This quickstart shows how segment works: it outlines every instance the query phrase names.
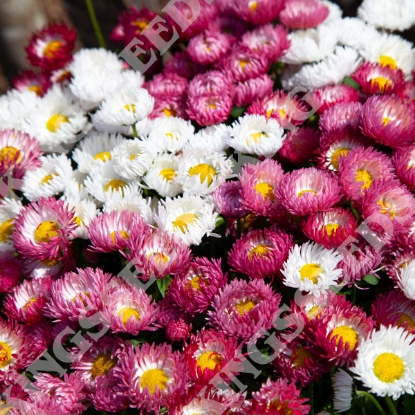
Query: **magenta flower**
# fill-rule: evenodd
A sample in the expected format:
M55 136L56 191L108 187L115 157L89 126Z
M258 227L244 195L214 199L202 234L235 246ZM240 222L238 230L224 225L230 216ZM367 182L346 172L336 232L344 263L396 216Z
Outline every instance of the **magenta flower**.
M249 211L243 207L243 200L241 194L242 186L240 181L228 181L230 182L225 182L217 189L212 194L214 202L220 214L228 218L242 218L248 215Z
M180 97L184 98L187 92L188 86L188 80L185 78L174 73L165 73L161 74L158 74L153 77L153 79L147 82L143 85L153 97L162 99L166 97Z
M279 19L285 26L291 29L303 29L314 28L324 21L329 16L329 8L323 3L317 0L288 0L286 3L284 8L280 14Z
M264 74L264 75L254 78L249 79L243 82L239 82L235 85L233 93L233 102L235 106L241 107L245 107L253 103L256 99L260 99L265 97L272 93L274 83L268 74Z
M415 145L413 145L399 149L395 150L392 157L392 161L396 170L396 174L402 183L408 187L411 191L415 191Z
M187 50L193 61L202 65L207 65L219 62L227 53L231 47L230 37L226 34L219 31L210 29L205 31L194 37L190 41Z
M324 114L326 110L335 107L341 103L358 102L359 98L359 94L358 91L350 86L342 84L342 85L327 86L313 91L311 101L312 108L317 111L318 114Z
M21 261L15 257L12 251L0 253L0 293L6 293L11 292L13 288L19 284L22 277L22 268Z
M16 90L23 91L29 90L35 92L40 98L44 95L51 86L52 84L47 74L43 73L36 73L30 70L26 70L19 73L12 81L13 86Z
M284 6L285 0L231 0L230 6L236 15L242 19L254 25L260 25L269 23L277 18Z
M189 98L194 97L206 95L232 95L233 89L233 85L231 79L228 78L225 73L218 70L212 70L195 76L189 83L189 87L188 92Z
M190 119L196 121L201 126L208 126L221 123L227 120L232 109L232 100L230 96L226 94L224 95L216 95L206 94L204 95L189 97L188 104L187 113Z

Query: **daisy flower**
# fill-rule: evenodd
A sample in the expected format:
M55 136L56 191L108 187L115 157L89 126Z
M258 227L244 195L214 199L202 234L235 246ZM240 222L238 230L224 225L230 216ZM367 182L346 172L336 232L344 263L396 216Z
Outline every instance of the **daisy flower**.
M396 174L402 183L406 185L411 191L415 191L415 146L414 144L400 149L396 149L393 154L392 159L396 172Z
M77 226L74 230L72 234L72 238L90 239L89 238L88 230L91 223L98 214L99 212L95 203L93 200L87 198L83 200L79 201L65 198L70 208L74 210L74 220Z
M217 189L213 192L212 196L217 209L220 214L228 218L243 218L248 215L249 211L243 207L243 202L241 194L242 188L240 181L230 181L224 183Z
M23 207L21 200L9 198L5 198L0 201L0 252L14 251L13 246L12 236L14 228L14 221L15 217L19 214Z
M258 77L249 79L243 82L239 82L234 86L232 97L234 105L238 107L246 107L252 104L256 99L260 99L272 94L274 82L268 74L264 74Z
M231 133L228 141L228 145L238 151L244 153L272 158L282 146L284 139L284 131L278 121L274 119L259 115L245 115L233 123Z
M164 73L169 74L176 74L189 80L195 77L195 76L203 71L201 66L197 64L194 64L187 51L183 51L177 52L164 64Z
M3 378L11 369L23 369L28 360L29 348L28 338L22 326L16 325L18 324L7 323L3 320L0 320L0 352L1 356L0 365L0 378Z
M354 366L350 369L363 384L366 387L373 393L379 396L387 396L397 399L404 393L413 394L415 389L414 373L415 369L415 336L409 333L402 328L381 326L379 330L373 331L369 337L361 342L357 359Z
M22 266L21 261L15 258L13 251L8 252L0 252L0 294L11 292L13 288L19 284L22 277Z
M183 77L173 73L163 73L157 74L151 80L144 83L143 88L147 89L151 96L159 98L162 98L166 96L178 96L185 97L188 87L188 80Z
M248 22L255 25L261 25L269 23L277 18L284 6L284 2L279 0L274 1L272 0L244 0L240 1L236 0L232 0L230 6L235 14L240 18Z
M199 130L185 145L185 149L189 148L200 149L211 152L221 152L227 150L229 146L228 146L227 142L231 131L231 126L224 124L218 124L216 125L208 126Z
M329 16L329 9L324 3L314 0L291 0L286 3L284 8L280 14L279 18L283 25L291 29L299 29L314 28L324 21Z
M232 81L224 72L217 70L212 70L195 76L189 83L188 94L189 97L195 97L205 95L232 95L233 86Z
M207 29L200 34L190 39L187 51L194 62L203 65L213 64L221 60L231 48L231 43L230 38L226 33L222 33L216 29Z
M284 285L312 293L316 295L323 293L330 289L330 286L336 286L338 280L342 275L342 269L337 268L342 258L340 254L332 249L329 250L312 242L307 242L301 246L296 245L292 248L287 259L283 265L281 272L285 278L283 281Z
M190 119L196 122L201 126L209 126L225 122L228 118L232 109L232 99L230 95L223 95L203 94L205 95L190 96L188 101L187 114Z
M313 109L316 109L318 114L324 114L327 109L335 107L340 103L353 102L358 102L359 98L359 94L357 90L348 85L340 84L342 85L325 86L327 87L320 88L313 91L310 103Z
M334 397L333 402L334 409L338 412L345 412L350 409L352 405L353 395L353 379L347 372L340 368L339 368L333 376L332 380L333 380Z
M415 300L415 285L413 282L413 276L415 272L415 260L411 260L408 264L401 269L398 275L397 281L399 286L407 298L412 299L410 300Z
M21 72L11 80L14 88L20 91L28 90L34 92L38 97L42 97L52 85L51 79L44 73L36 73L30 70L25 70Z

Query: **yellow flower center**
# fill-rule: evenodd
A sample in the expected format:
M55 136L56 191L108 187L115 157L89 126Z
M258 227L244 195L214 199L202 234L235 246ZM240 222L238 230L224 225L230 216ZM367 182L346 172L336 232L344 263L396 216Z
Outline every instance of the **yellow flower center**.
M301 281L303 281L307 279L311 281L315 284L317 284L319 279L320 274L323 273L323 270L318 264L314 263L310 263L301 267L300 272L299 270L300 274Z
M378 355L374 361L373 366L373 371L377 378L381 381L386 383L390 383L394 382L399 379L403 376L405 371L405 367L403 361L400 357L393 353L387 352Z
M199 291L200 291L201 287L201 281L203 281L203 277L197 275L192 278L186 283L186 289L189 290L193 289Z
M347 342L349 344L349 348L350 350L354 350L357 344L358 340L358 335L357 333L352 327L348 326L338 326L329 333L330 340L336 337L336 345L340 345L339 344L341 338L344 346Z
M56 173L52 173L47 175L41 180L40 184L49 184L51 180L55 177L56 177L60 176Z
M297 195L299 197L301 197L305 195L306 193L314 195L317 195L317 192L315 190L311 189L306 189L299 191Z
M78 227L83 226L84 226L84 222L82 218L78 217L74 217L74 221Z
M263 182L259 182L261 183L257 183L255 186L256 193L260 193L264 198L265 199L270 198L272 201L274 198L273 188L269 183Z
M20 150L12 146L7 146L0 149L0 163L5 162L7 162L14 161L18 152Z
M154 257L156 262L157 263L159 264L168 262L169 258L169 257L162 252L152 252L147 255L147 258L148 260Z
M382 120L383 125L386 127L392 120L391 118L387 117L383 117Z
M46 45L46 46L44 50L44 56L48 58L53 58L56 56L56 52L63 46L63 43L61 41L55 40L50 42Z
M271 247L270 247L265 244L259 244L257 245L251 249L248 255L248 258L251 263L254 256L257 258L262 258L267 257L269 252L271 251Z
M37 96L42 97L43 95L43 89L38 85L31 85L33 86L29 86L28 89L29 90L35 93Z
M341 147L334 151L330 157L330 160L331 164L336 171L338 170L339 165L339 161L340 157L344 157L345 156L349 153L350 149L349 148Z
M268 135L262 132L258 132L256 133L250 134L250 136L255 143L259 143L263 138L268 138ZM248 145L248 142L247 143Z
M117 179L113 179L115 180L110 180L104 187L104 191L106 192L110 190L115 191L121 191L122 194L123 192L123 188L128 185L127 184L125 181Z
M140 385L141 389L148 389L151 394L155 395L157 388L160 392L167 389L167 384L169 380L167 373L161 369L150 369L143 373L140 379Z
M379 63L383 66L389 67L392 69L396 69L397 67L397 65L396 60L389 56L383 55L379 57Z
M40 261L43 265L50 267L52 267L58 264L60 262L56 259L45 259Z
M134 113L136 113L136 108L135 104L128 104L124 105L124 108L128 111Z
M3 244L7 243L11 236L14 228L14 222L13 218L11 218L7 220L0 224L0 242L5 243Z
M7 367L10 363L12 359L12 348L5 342L0 341L0 369Z
M309 320L312 320L313 318L318 316L322 311L322 307L318 305L317 305L313 307L307 312L307 316Z
M401 315L398 320L397 322L397 326L400 327L404 327L412 331L415 327L415 322L412 317L405 313L401 313Z
M335 235L339 226L339 225L334 223L330 223L324 226L324 227L326 234L330 237Z
M383 92L392 86L392 82L388 79L384 77L376 77L372 79L371 80L370 82L372 86L377 86L379 90L379 92Z
M163 179L167 181L172 181L177 175L176 171L175 170L171 168L167 168L160 171L159 175L162 176Z
M95 359L91 369L91 374L93 378L104 375L107 376L109 372L116 364L117 363L117 359L111 359L111 355L110 353L102 354L104 353L99 353L97 357Z
M132 24L142 30L143 30L148 26L148 22L144 20L137 20L132 23Z
M58 235L59 226L58 226L57 222L51 221L45 221L38 225L34 233L34 238L36 242L50 242L50 240Z
M220 366L223 359L221 354L212 351L208 351L203 353L197 358L197 367L201 368L202 372L207 368L213 371L217 366L221 367Z
M358 169L355 178L356 182L363 182L363 185L361 186L361 190L370 188L373 182L373 177L367 170L363 169Z
M205 182L206 179L209 187L214 179L212 178L216 176L216 171L211 165L204 163L203 164L199 164L189 169L189 175L192 176L199 175L200 177L200 182L201 184Z
M246 58L239 61L239 65L243 70L245 66L251 62L248 58Z
M255 0L254 1L250 1L248 5L248 6L252 13L253 12L257 9L258 5L258 2Z
M115 231L111 232L110 237L113 244L117 243L116 242L116 234L120 235L123 239L128 239L129 237L129 236L128 232L127 232L123 230L119 231Z
M381 207L380 209L380 213L389 215L391 219L394 219L396 217L396 213L394 205L390 202L384 199L382 199L376 203Z
M176 117L177 113L173 108L166 108L162 111L166 117Z
M286 401L282 402L278 399L274 400L273 400L268 404L267 409L268 412L274 411L279 414L284 415L294 415L293 411L289 406L289 402Z
M188 232L188 226L194 223L198 218L197 214L191 213L185 213L178 216L173 223L173 227L174 229L179 228L180 230L183 234L187 232Z
M252 300L243 300L236 305L236 310L238 313L238 314L242 316L250 312L257 304Z
M291 361L292 363L295 368L300 368L305 367L306 361L308 358L312 357L311 353L308 351L303 347L298 347L293 355L292 354Z
M66 123L69 122L69 118L61 114L53 114L46 123L46 127L50 132L54 133L60 128L62 123Z
M39 297L33 297L29 299L29 300L22 308L24 312L28 312L27 311L33 304L37 302L38 298Z
M118 310L117 315L121 316L123 325L124 324L125 326L130 319L135 319L139 322L141 317L139 311L131 307L125 307Z
M94 160L101 160L105 162L105 161L113 159L112 158L111 153L107 151L105 151L103 152L98 153L94 156Z

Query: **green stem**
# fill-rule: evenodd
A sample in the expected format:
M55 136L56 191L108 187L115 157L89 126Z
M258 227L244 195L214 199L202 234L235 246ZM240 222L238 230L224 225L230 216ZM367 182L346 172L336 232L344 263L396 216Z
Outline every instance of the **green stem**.
M386 403L392 415L398 415L398 414L394 405L391 398L390 397L386 395L385 398Z
M96 16L93 4L92 5L92 0L85 0L89 15L98 43L100 47L105 48L106 48L106 46L99 23Z
M353 214L357 220L361 217L360 216L356 209L354 207L351 201L349 205L351 210Z
M138 138L138 134L136 126L136 124L132 124L132 128L133 132L135 138Z
M378 410L381 415L386 415L386 414L381 406L374 396L367 392L363 391L356 391L357 395L365 396L365 397L369 399Z

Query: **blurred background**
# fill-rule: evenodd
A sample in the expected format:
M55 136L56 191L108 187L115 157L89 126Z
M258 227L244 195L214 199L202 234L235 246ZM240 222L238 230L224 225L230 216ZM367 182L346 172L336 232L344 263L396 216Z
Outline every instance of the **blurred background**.
M78 34L78 48L83 46L88 47L98 46L95 37L89 18L84 0L0 0L0 93L5 92L10 85L11 79L21 70L29 68L25 58L25 48L32 33L41 28L49 22L66 22L69 26L77 28ZM127 7L134 6L138 8L145 6L155 11L160 11L169 0L94 0L93 2L97 16L101 25L105 39L108 41L109 35L111 31L117 23L119 14ZM334 2L338 4L344 9L344 16L354 16L361 0L338 0Z

